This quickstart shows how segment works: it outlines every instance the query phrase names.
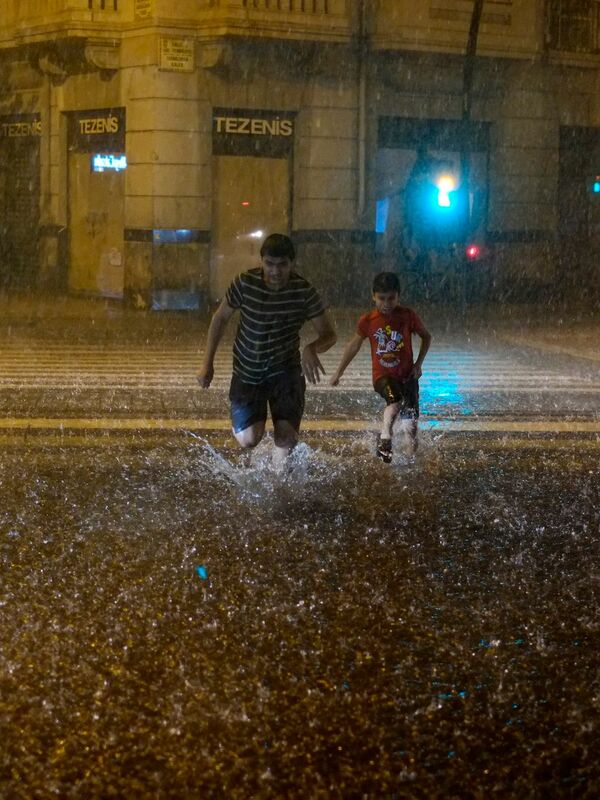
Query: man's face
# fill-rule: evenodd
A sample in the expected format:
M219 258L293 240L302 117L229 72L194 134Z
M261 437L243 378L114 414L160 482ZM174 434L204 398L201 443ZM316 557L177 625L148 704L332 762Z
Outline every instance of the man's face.
M289 280L292 268L292 261L287 257L278 257L266 255L262 257L263 278L268 287L274 289L279 289L285 286Z
M398 304L399 298L399 293L396 291L390 291L386 292L377 292L373 293L373 300L376 307L379 312L385 315L390 314Z

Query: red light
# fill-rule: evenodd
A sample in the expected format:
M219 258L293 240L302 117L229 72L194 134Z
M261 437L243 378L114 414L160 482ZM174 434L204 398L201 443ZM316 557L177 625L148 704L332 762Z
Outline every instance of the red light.
M469 245L466 249L466 254L467 258L473 260L477 259L480 255L481 251L479 246L475 245Z
M241 205L244 207L249 207L250 203L249 201L242 201Z

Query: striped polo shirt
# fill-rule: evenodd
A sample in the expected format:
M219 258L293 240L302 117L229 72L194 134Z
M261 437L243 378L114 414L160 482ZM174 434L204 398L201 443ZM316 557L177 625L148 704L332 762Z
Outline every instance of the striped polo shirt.
M325 308L316 290L306 279L292 271L288 283L280 289L270 289L263 280L261 267L241 273L232 283L226 292L226 300L230 307L240 310L240 318L233 349L233 373L243 382L256 385L268 378L300 365L299 332L305 322L322 314Z

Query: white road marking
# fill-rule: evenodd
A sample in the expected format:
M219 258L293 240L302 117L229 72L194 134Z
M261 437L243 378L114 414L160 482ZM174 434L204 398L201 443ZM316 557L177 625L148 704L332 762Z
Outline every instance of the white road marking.
M5 342L0 343L0 390L120 390L149 390L182 391L199 390L196 377L201 358L201 347L186 345L71 345L31 342ZM441 397L472 393L509 392L514 393L549 393L600 394L600 382L596 376L568 376L556 368L549 368L543 358L527 364L515 363L508 353L505 357L482 350L468 350L440 344L428 355L421 384L422 390L431 395ZM371 390L371 369L368 348L364 347L352 363L338 387L330 387L326 379L308 390L320 392L339 392ZM213 388L220 390L228 389L231 374L231 353L227 342L223 344L217 355ZM339 359L342 346L338 346L321 357L327 373L332 373Z

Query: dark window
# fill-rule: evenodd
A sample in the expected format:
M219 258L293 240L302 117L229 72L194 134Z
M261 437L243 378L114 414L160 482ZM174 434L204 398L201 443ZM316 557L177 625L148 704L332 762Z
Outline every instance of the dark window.
M574 126L560 127L558 203L560 236L564 238L573 238L586 239L590 232L590 202L589 185L590 177L598 172L596 156L600 151L600 129Z
M599 31L600 11L600 0L548 0L547 13L548 44L551 49L561 50L571 52L593 53L598 51L600 43Z
M88 0L88 9L93 10L94 5L101 10L111 9L117 11L118 9L118 0Z
M421 119L383 116L379 118L378 131L378 146L384 148L405 148L418 149L421 145L436 150L467 150L473 152L480 152L489 150L489 123L475 121L465 122L460 120Z
M16 139L0 138L0 286L27 287L35 285L39 260L39 242L37 234L40 222L40 177L39 137L30 136Z

